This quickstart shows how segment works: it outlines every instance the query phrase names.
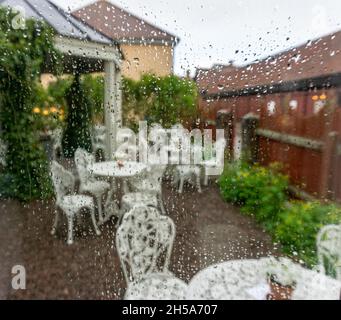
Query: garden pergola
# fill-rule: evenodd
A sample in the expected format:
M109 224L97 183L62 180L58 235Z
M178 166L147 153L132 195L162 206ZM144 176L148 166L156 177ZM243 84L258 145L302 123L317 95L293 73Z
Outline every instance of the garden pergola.
M65 73L76 73L105 72L105 84L104 107L105 123L107 135L107 146L106 155L110 157L113 153L115 149L117 128L121 127L122 121L122 115L121 106L122 102L121 87L121 66L123 57L117 43L106 37L58 7L49 0L0 0L0 5L15 8L25 18L31 18L40 20L45 22L55 30L55 47L61 52L63 59L62 63ZM46 65L46 72L50 71L47 63Z

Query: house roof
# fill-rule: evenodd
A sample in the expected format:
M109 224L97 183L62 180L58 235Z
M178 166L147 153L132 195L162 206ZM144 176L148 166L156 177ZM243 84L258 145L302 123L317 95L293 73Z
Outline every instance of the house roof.
M257 88L276 86L296 82L307 79L312 79L336 75L341 73L341 31L320 38L316 40L310 41L303 45L299 46L242 67L227 68L225 67L206 69L197 69L196 77L196 81L203 95L222 95L234 92L243 92L247 93L251 91L257 92Z
M0 0L0 5L3 6L15 7L17 6L23 8L25 13L25 17L30 18L43 20L52 27L59 35L80 40L86 40L98 43L108 44L112 44L112 40L89 26L90 25L85 24L75 17L61 9L49 0Z
M125 42L132 43L136 42L165 44L167 43L176 44L179 39L174 35L159 28L115 5L107 1L100 0L73 12L73 15L81 20L93 28L110 38L119 42Z

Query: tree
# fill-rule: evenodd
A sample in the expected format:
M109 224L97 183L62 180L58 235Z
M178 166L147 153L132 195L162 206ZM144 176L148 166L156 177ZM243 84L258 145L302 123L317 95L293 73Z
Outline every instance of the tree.
M185 125L191 125L196 120L197 114L197 88L195 83L187 79L182 79L176 76L172 75L164 77L158 77L154 75L144 75L140 81L135 81L126 79L123 84L124 92L123 96L124 100L123 111L124 109L125 120L128 118L140 120L147 119L149 123L159 123L167 128L179 122Z
M64 156L67 157L72 158L77 148L82 148L90 152L92 148L91 141L90 125L92 117L90 107L90 102L82 84L79 74L76 74L73 82L66 94L66 99L68 107L67 121L63 139L63 148Z
M58 55L53 46L53 31L41 21L27 20L25 29L12 29L12 22L15 15L9 8L0 8L0 119L2 131L2 137L7 145L6 163L6 175L1 175L0 185L6 183L7 196L15 197L21 200L30 200L36 198L43 198L51 194L52 189L50 180L46 155L34 127L32 112L35 84L46 60L50 59L54 66Z

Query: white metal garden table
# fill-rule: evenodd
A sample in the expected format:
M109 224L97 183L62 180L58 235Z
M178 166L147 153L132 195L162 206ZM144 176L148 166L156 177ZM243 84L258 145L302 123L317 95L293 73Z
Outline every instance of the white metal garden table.
M202 270L193 277L189 284L186 299L191 300L264 300L269 290L269 286L266 281L266 278L264 272L262 260L234 260L210 266Z
M189 284L186 299L195 300L265 300L268 293L270 293L270 287L267 281L267 276L269 272L274 273L277 267L282 277L285 272L290 272L289 277L293 279L296 283L292 298L294 300L340 300L341 282L318 272L304 268L301 265L291 262L287 271L280 262L274 265L273 259L265 258L257 260L236 260L213 265L201 271L193 277Z
M108 221L113 215L119 217L119 209L117 204L112 199L117 189L115 185L115 178L124 179L133 177L140 174L147 169L147 165L145 164L133 161L121 161L120 164L116 161L107 161L105 162L99 162L92 165L89 169L91 173L99 177L111 179L111 188L108 195L104 208L105 208L105 217L103 221L104 222Z

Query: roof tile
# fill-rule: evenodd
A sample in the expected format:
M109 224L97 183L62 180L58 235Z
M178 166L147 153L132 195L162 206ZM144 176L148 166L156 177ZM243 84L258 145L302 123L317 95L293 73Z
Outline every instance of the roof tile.
M80 19L84 22L113 40L122 41L120 42L133 40L138 41L161 41L175 43L178 41L177 37L155 26L117 6L107 1L101 0L73 12L73 15Z

